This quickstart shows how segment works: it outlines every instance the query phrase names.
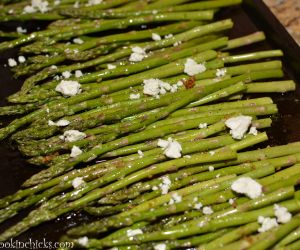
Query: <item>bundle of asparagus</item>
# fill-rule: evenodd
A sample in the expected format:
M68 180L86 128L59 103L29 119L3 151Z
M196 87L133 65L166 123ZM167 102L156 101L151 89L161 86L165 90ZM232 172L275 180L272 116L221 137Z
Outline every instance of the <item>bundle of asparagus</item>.
M8 39L0 44L0 51L20 47L18 60L9 57L8 64L16 77L26 77L20 91L6 98L12 105L0 108L0 116L22 115L0 130L0 140L11 139L29 163L42 167L41 171L25 181L18 192L0 199L0 221L4 222L28 207L32 210L24 219L1 232L0 240L4 241L17 236L33 227L73 211L82 211L94 217L93 221L70 229L60 240L73 243L75 247L95 249L153 249L158 250L183 248L210 249L299 249L300 195L296 190L300 177L300 142L253 150L253 146L268 140L265 130L271 126L271 116L278 113L277 107L267 93L295 91L296 83L291 80L282 80L283 74L281 61L277 59L283 55L281 49L237 54L232 50L265 40L263 31L230 40L225 34L234 26L232 20L218 20L213 17L223 8L240 4L241 0L192 1L186 0L126 0L82 1L6 0L0 11L0 20L51 20L46 29L27 34L21 26L16 32L0 32L1 36ZM254 98L252 93L264 93L264 97Z

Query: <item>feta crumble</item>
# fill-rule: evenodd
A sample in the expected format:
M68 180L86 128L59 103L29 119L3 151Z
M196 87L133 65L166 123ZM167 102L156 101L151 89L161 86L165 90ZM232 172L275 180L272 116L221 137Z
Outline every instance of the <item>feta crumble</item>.
M62 139L67 142L73 142L84 139L86 136L86 134L77 130L68 130L66 131L65 131L62 137L59 137Z
M163 94L162 95L167 93L167 91L172 91L173 88L172 87L169 83L164 82L159 79L156 79L152 78L150 79L146 79L142 82L144 83L143 92L144 94L157 97L161 94ZM174 91L177 91L177 87L176 85L176 90Z
M261 226L258 230L258 232L262 233L268 231L273 228L278 226L278 224L275 218L274 218L259 216L258 219L258 223L262 225Z
M87 247L88 245L88 241L89 241L88 237L84 236L85 237L82 237L78 239L78 243L82 246Z
M232 205L234 204L234 199L230 198L232 199L229 199L229 204Z
M75 189L85 184L85 182L82 177L75 177L77 178L73 179L72 184L73 188L75 188Z
M166 244L160 243L162 244L158 244L154 246L154 250L166 250L167 249Z
M117 67L115 65L111 64L107 64L107 69L112 70L110 69L115 69Z
M146 56L146 54L145 49L144 49L140 47L136 46L132 48L132 54L130 56L129 61L134 62L138 62L143 60Z
M67 120L63 119L60 120L56 122L51 121L53 120L49 120L48 123L49 126L53 126L64 127L69 125L71 123Z
M197 203L194 205L194 207L195 209L200 210L203 206L201 202Z
M48 6L50 6L49 5L48 1L38 0L31 0L31 5L28 5L24 7L23 12L26 13L32 13L39 12L44 13L50 10Z
M291 213L290 213L286 207L283 207L279 205L275 204L274 207L274 213L277 219L277 222L280 223L286 223L290 221L292 217Z
M8 64L10 67L14 67L17 66L17 63L15 59L11 58L8 59Z
M225 123L226 126L231 129L230 132L230 133L234 139L242 139L247 131L250 125L251 125L252 118L253 117L240 115L240 116L233 117L226 120Z
M211 156L215 155L215 151L209 151L209 153Z
M24 63L26 60L27 59L23 56L19 56L18 59L19 63Z
M214 167L213 166L209 166L208 168L210 172L214 171Z
M16 33L23 34L27 33L27 29L24 28L24 29L20 26L18 27L17 27L16 31L18 32Z
M138 92L137 94L131 93L129 97L130 100L135 100L140 99L140 95Z
M222 68L224 69L217 69L216 72L216 77L224 77L225 76L227 72L226 68Z
M79 44L79 45L84 43L84 41L80 38L74 38L73 41L73 43L78 44Z
M204 207L203 207L202 211L204 215L209 215L213 213L213 211L211 207L210 206L206 206Z
M204 64L199 64L194 60L190 58L188 58L184 66L184 73L189 74L187 75L192 76L205 72L206 70L206 68Z
M72 74L71 73L70 71L64 71L63 73L62 71L62 76L66 79L70 78Z
M152 33L152 39L155 41L160 41L161 40L161 36L160 35L156 33Z
M140 150L137 151L137 152L140 158L142 158L144 155L142 151Z
M71 158L75 158L83 153L83 151L77 146L73 146L71 150L70 158L71 156Z
M245 194L247 196L252 199L258 198L262 193L262 188L261 184L260 184L251 178L249 177L240 177L240 178L234 181L231 186L231 189L236 192L241 194Z
M89 0L87 4L85 5L87 6L91 6L99 4L103 3L102 2L102 0Z
M62 80L56 87L55 89L56 91L61 93L66 96L74 96L80 93L81 91L81 86L77 81L67 80Z
M207 128L208 124L206 123L201 123L200 125L199 123L199 128L202 129Z
M128 230L127 231L127 235L128 237L132 237L140 234L144 234L143 233L141 229L130 229Z
M170 189L171 181L168 176L164 176L163 178L162 176L162 182L163 183L159 184L159 188L161 189L161 194L163 194L163 195L168 193L169 189Z
M169 204L170 205L177 203L180 203L182 201L182 197L176 193L174 193L173 195L172 193L172 198L170 199Z
M83 76L83 74L81 70L76 70L75 73L75 77L78 78Z
M181 153L182 149L181 144L171 138L168 138L168 141L162 140L161 139L159 140L157 145L160 147L162 147L164 149L164 153L167 157L172 158L179 158L181 157Z
M173 37L173 34L167 34L169 35L165 35L165 39L168 39Z
M258 132L256 128L257 127L252 126L249 131L249 134L251 134L255 136L259 133Z

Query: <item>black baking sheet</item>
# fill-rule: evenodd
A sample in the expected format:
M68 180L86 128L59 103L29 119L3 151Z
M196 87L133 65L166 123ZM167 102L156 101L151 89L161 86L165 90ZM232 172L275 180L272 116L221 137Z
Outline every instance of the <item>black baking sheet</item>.
M300 48L261 0L250 0L243 3L242 7L233 7L222 11L218 15L218 19L232 18L235 24L230 34L230 38L242 36L262 29L267 35L267 41L245 47L234 52L239 53L269 49L282 49L285 54L283 61L286 78L295 80L299 85L300 81ZM274 118L272 128L268 130L269 140L268 145L274 145L285 144L289 142L300 141L300 88L297 89L295 93L281 94L275 94L271 96L278 105L280 114ZM13 193L18 190L22 182L32 175L40 170L40 168L28 165L18 152L12 148L8 141L0 142L0 197ZM79 213L74 213L65 215L54 221L42 224L19 236L17 239L21 241L27 241L30 237L33 241L37 240L41 241L45 238L48 241L56 241L63 232L68 228L77 224L77 223L89 220L87 215ZM13 79L8 67L3 66L10 57L16 58L17 54L17 50L10 50L0 54L0 106L6 105L5 97L15 92L20 88L22 81ZM0 231L15 223L27 214L28 210L0 225ZM39 27L45 27L46 23L36 22L27 22L26 27L31 31L35 30ZM26 24L13 23L0 23L0 29L13 30L18 26ZM9 118L0 118L0 122L8 123Z

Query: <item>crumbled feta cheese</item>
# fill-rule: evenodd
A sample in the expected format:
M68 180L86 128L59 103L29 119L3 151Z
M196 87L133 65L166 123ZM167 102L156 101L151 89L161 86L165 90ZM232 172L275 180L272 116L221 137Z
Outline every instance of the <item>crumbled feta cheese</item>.
M177 87L180 87L184 85L185 84L181 81L179 81L176 83Z
M129 61L134 62L138 62L143 60L146 56L146 54L145 49L144 49L140 47L136 46L132 48L132 54L130 56Z
M200 210L203 206L201 202L197 203L194 205L194 207L195 209Z
M127 235L128 237L132 237L140 234L144 234L143 233L141 229L130 229L128 230L127 231Z
M73 43L78 44L82 44L85 42L80 38L74 38L73 41Z
M240 178L236 180L232 183L231 188L232 190L238 193L244 194L250 198L253 199L258 198L262 193L262 188L261 184L260 184L251 178L249 177L240 177Z
M85 5L87 6L91 6L99 4L103 3L102 2L102 0L89 0L87 4Z
M86 136L86 134L77 130L68 130L66 131L65 131L62 138L67 142L73 142L84 139Z
M183 43L181 41L177 41L172 45L175 47L179 46L179 45Z
M158 187L157 186L153 186L152 189L154 191L158 190Z
M26 13L34 13L40 11L38 12L44 13L50 10L48 6L49 5L48 1L38 0L31 0L31 5L28 5L24 7L23 12Z
M71 73L70 71L64 71L63 73L62 71L62 76L66 79L70 78L72 74Z
M205 208L204 206L202 210L203 214L208 215L212 214L213 212L212 208L209 206L205 206Z
M11 58L8 59L8 64L10 67L14 67L17 66L17 63L15 59Z
M168 39L173 37L173 34L167 34L169 35L165 35L165 39Z
M67 80L62 80L56 87L55 89L56 91L61 93L66 96L74 96L80 93L81 91L81 86L77 81Z
M156 33L152 33L152 39L155 41L160 41L161 40L161 36L160 35Z
M291 213L289 213L287 208L285 207L280 206L276 204L274 206L274 213L277 219L277 222L280 223L286 223L290 221L292 217Z
M169 142L167 140L159 139L158 138L157 146L160 147L164 149L168 146Z
M59 0L56 0L54 1L54 5L57 5L55 6L60 5L61 1Z
M78 239L78 243L82 246L87 247L88 245L88 241L89 241L88 237L84 236L85 237L82 237Z
M54 70L56 70L58 67L56 65L52 65L50 68Z
M226 68L222 68L224 69L217 69L216 72L216 77L224 77L225 76L227 71Z
M64 127L69 125L71 123L67 120L63 119L60 120L56 122L54 122L50 120L49 119L48 124L49 126L53 126Z
M71 158L75 158L83 153L83 151L77 146L73 146L71 150L70 158L71 156Z
M215 156L215 151L209 151L209 154L213 156L214 154Z
M182 197L176 193L174 193L173 192L172 197L169 202L169 205L171 205L175 203L180 203L182 201Z
M214 171L214 167L213 166L209 166L208 168L210 172Z
M206 123L200 123L199 126L200 130L201 129L207 128L208 124Z
M204 64L199 64L194 60L190 58L188 58L184 66L184 73L189 74L187 75L192 76L205 72L206 70L206 68Z
M142 151L140 150L137 151L137 152L140 158L142 158L144 155Z
M170 84L162 81L160 79L156 79L152 78L151 79L147 79L143 81L144 84L143 93L147 95L156 96L156 97L160 95L158 94L164 94L168 91L171 91L172 88Z
M256 128L257 127L252 126L249 131L249 134L251 134L255 136L259 133L258 132Z
M19 63L24 63L26 60L27 59L23 56L19 56L18 59Z
M200 226L200 228L204 226L205 225L205 221L201 221L198 225L199 228Z
M154 250L166 250L167 249L166 244L161 243L161 244L154 245Z
M158 146L163 148L164 149L164 153L167 157L172 158L179 158L181 157L181 153L182 149L181 144L171 138L168 138L167 145L166 142L167 141L161 140L158 141Z
M193 158L189 155L185 155L184 158L190 159Z
M159 184L159 188L161 189L161 193L163 194L167 194L170 188L171 182L171 181L168 176L163 176L162 179L162 183Z
M84 182L83 178L79 177L75 177L77 178L73 179L72 184L73 188L75 188L75 189L79 187L80 186L84 185L85 184L85 180Z
M16 31L18 32L16 33L23 34L27 33L27 29L24 28L24 29L20 26L18 27L17 27Z
M107 64L107 69L111 69L109 70L114 69L117 67L115 65L111 64Z
M258 219L258 223L262 225L261 226L258 230L258 232L262 233L268 231L273 228L278 226L278 224L275 218L274 218L259 216Z
M229 199L229 204L232 205L234 204L234 199Z
M83 76L83 74L81 70L76 70L75 73L75 77L78 78Z
M133 100L140 99L140 95L138 92L137 94L131 93L129 97L129 99Z
M234 139L242 139L244 135L247 131L250 125L251 125L252 118L253 117L240 115L240 116L230 118L225 121L225 125L229 128L231 129L230 132L230 133Z

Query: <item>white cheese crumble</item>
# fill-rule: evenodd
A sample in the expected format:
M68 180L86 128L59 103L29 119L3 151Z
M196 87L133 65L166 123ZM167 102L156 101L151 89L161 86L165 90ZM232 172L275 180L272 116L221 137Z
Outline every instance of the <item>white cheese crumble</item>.
M260 184L251 178L249 177L240 177L240 178L236 180L232 183L231 188L232 190L238 193L244 194L250 198L253 199L258 198L262 193L262 188L261 184Z
M81 86L77 81L67 80L62 80L56 87L55 89L56 91L61 93L66 96L74 96L80 93L81 91Z
M61 1L59 0L55 0L54 3L54 5L60 5Z
M75 77L78 78L83 76L83 74L81 70L76 70L75 73Z
M144 155L142 151L140 150L137 151L137 152L140 158L142 158Z
M72 184L73 188L75 188L75 189L85 184L85 180L84 182L83 178L79 177L75 177L77 178L73 179Z
M73 41L73 43L78 44L79 44L79 45L84 43L84 41L80 38L74 38Z
M188 58L184 66L184 73L189 74L187 75L192 76L205 72L206 70L206 68L204 64L199 64L194 60L190 58Z
M232 199L229 199L229 204L232 205L234 204L234 199L230 198Z
M140 99L140 95L138 92L137 94L131 93L129 97L130 100L135 100Z
M181 41L177 41L172 45L175 47L179 46L179 45L183 43Z
M215 155L215 151L209 151L209 153L211 156Z
M60 120L56 122L51 121L53 120L49 120L48 123L49 126L53 126L64 127L69 125L71 123L67 120L63 119Z
M208 168L210 172L214 171L214 167L213 166L209 166Z
M169 189L170 189L171 181L168 176L163 176L162 178L162 182L163 183L159 184L159 188L161 189L161 194L163 194L163 195L168 193Z
M274 218L259 216L258 219L258 223L262 225L261 226L258 230L258 232L262 233L268 231L273 228L278 226L278 224L275 218Z
M289 213L287 208L285 207L283 207L279 205L275 204L274 207L274 213L277 219L277 222L280 223L286 223L290 221L292 217L291 213Z
M165 35L165 39L168 39L173 37L173 34L167 34L169 35Z
M182 197L176 193L175 193L171 195L173 196L172 197L169 202L169 205L171 205L175 203L180 203L182 201Z
M150 79L146 79L143 81L144 85L143 89L143 93L147 95L158 97L160 94L163 95L167 93L167 91L176 92L177 90L177 86L175 85L172 86L168 83L164 82L159 79L156 79L152 78Z
M62 76L66 79L70 78L72 74L71 73L70 71L64 71L63 73L62 71Z
M145 49L144 49L140 47L136 46L132 48L132 54L130 56L129 61L134 62L138 62L143 60L146 56L146 54Z
M252 118L253 117L240 115L240 116L233 117L228 119L225 121L225 125L229 128L230 128L230 133L234 139L242 139L247 131L250 125L251 125Z
M82 237L78 239L78 243L82 246L87 247L88 245L88 241L89 241L88 237L84 236L85 237Z
M158 244L154 246L154 250L166 250L167 249L166 244L160 243L162 244Z
M161 40L161 36L160 35L156 33L152 33L152 39L155 41L160 41Z
M19 63L24 63L26 60L27 59L23 56L19 56L18 59Z
M200 130L201 129L207 128L208 124L206 123L200 123L199 126Z
M224 69L217 69L216 72L216 77L224 77L225 76L227 72L226 68L222 68Z
M168 141L159 139L157 144L158 146L163 148L164 149L164 153L167 157L172 158L180 158L181 156L182 148L180 143L175 140L171 139L173 138L168 138Z
M18 27L17 27L16 31L18 32L16 33L23 34L27 33L27 29L24 28L24 29L20 26Z
M256 128L257 127L252 126L249 131L249 134L251 134L255 136L259 133L258 132Z
M14 67L17 66L17 63L15 59L11 58L8 59L8 64L10 67Z
M117 67L115 65L111 64L107 64L107 69L112 70L110 69L115 69Z
M89 0L87 4L85 5L87 6L91 6L99 4L103 3L102 2L102 0Z
M63 136L59 137L62 139L66 141L67 142L73 142L84 139L86 136L86 134L77 130L68 130L64 132Z
M83 153L83 151L77 146L73 146L71 150L70 158L71 156L71 158L75 158Z
M213 211L211 207L209 206L205 206L204 208L203 206L202 213L205 215L209 215L213 213Z
M194 207L195 209L200 210L203 206L201 202L197 203L194 205Z
M143 233L141 229L130 229L128 230L127 231L127 235L128 237L132 237L140 234L144 234Z
M39 12L44 13L50 10L48 6L49 5L48 1L38 0L31 0L31 5L28 5L24 7L23 12L26 13L32 13Z

